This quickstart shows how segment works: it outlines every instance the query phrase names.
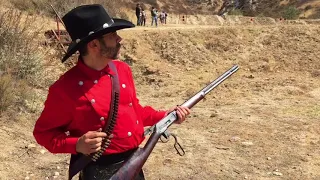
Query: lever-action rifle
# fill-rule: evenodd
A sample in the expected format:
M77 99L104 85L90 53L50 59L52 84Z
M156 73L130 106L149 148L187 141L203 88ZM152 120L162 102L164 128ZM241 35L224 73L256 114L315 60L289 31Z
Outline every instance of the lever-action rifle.
M168 134L167 130L177 119L177 115L175 110L166 116L153 126L145 131L145 135L146 134L152 133L147 142L145 146L136 150L133 154L123 165L109 180L129 180L133 179L139 173L147 159L151 153L159 139L163 134L166 138ZM234 66L204 88L188 100L181 105L182 106L190 108L190 109L200 101L211 91L226 79L238 70L239 68L236 64ZM176 149L180 155L177 148Z

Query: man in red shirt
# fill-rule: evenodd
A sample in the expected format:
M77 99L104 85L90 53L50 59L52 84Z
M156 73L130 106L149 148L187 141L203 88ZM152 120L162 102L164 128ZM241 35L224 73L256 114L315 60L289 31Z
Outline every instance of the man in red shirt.
M81 52L79 58L77 65L72 68L60 77L54 84L50 86L45 106L41 115L35 125L33 133L37 142L53 153L71 153L73 157L78 156L89 155L97 152L102 149L103 140L107 139L107 146L106 150L102 152L102 156L95 162L90 162L81 172L80 179L88 180L86 179L94 180L107 179L120 167L121 163L133 153L138 147L144 139L143 135L145 126L152 126L165 116L165 114L176 109L178 117L177 123L181 123L191 111L187 108L183 107L175 107L167 111L162 111L156 110L149 106L143 106L139 104L130 67L125 63L118 60L122 37L117 34L117 30L135 27L131 22L121 19L112 19L101 5L85 5L75 8L69 12L62 18L72 41L62 62L66 60L77 51ZM113 82L112 78L118 76L119 97L116 122L112 130L112 134L107 137L107 133L102 131L108 123L108 114L110 110L111 98L113 90ZM142 170L136 179L144 179Z

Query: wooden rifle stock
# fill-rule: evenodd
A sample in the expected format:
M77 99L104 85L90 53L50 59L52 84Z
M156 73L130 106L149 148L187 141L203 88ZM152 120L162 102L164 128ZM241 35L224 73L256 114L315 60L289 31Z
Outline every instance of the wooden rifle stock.
M162 134L157 133L153 133L150 137L145 146L142 148L137 149L134 153L125 163L117 172L117 173L113 175L110 179L111 180L129 180L134 179L134 178L139 172L154 148L159 139L161 135Z
M161 136L177 118L175 110L162 119L155 125L148 129L145 133L146 134L152 133L144 147L136 150L133 154L124 164L109 180L132 180L139 173L147 159L151 153ZM226 79L238 70L240 68L236 65L234 66L208 85L180 106L191 108L200 101L211 91Z

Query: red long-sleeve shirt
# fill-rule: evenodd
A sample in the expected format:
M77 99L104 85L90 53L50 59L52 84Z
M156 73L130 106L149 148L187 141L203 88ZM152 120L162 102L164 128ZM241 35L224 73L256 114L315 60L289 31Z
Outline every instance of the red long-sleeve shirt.
M76 145L78 138L89 131L94 131L104 127L107 119L110 106L111 96L111 81L108 74L115 74L108 66L99 72L88 67L80 60L79 60L76 66L71 69L63 75L49 89L49 93L42 113L35 125L33 133L37 142L53 153L76 153ZM118 116L113 133L114 136L109 147L104 154L120 153L138 147L140 143L144 140L143 134L144 130L143 127L153 125L165 116L165 111L157 111L148 105L144 107L140 105L136 95L135 87L130 67L125 63L114 59L114 63L117 68L120 84L120 98Z

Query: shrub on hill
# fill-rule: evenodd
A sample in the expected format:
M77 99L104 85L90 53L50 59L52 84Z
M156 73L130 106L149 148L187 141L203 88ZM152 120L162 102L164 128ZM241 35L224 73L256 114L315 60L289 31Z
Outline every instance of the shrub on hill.
M25 16L20 12L14 10L10 10L0 14L0 90L0 112L4 112L9 108L19 105L19 108L27 107L26 103L30 95L32 94L31 87L44 87L47 82L48 84L45 74L44 62L43 60L44 54L39 51L39 45L36 40L37 32L32 24L35 19Z
M116 17L125 18L123 19L128 19L128 16L121 9L121 7L125 7L127 3L125 0L94 0L96 1L88 0L57 0L53 1L49 0L31 0L33 1L25 0L10 0L13 6L18 9L24 11L25 11L31 14L44 14L49 16L53 16L56 14L55 13L50 6L51 5L57 10L60 16L62 16L70 10L75 7L79 5L86 4L101 4L107 9L111 16Z
M296 7L292 6L291 6L287 8L283 11L283 17L287 19L298 19L300 14L300 12Z
M232 10L227 14L232 15L242 16L243 14L243 12L239 9L234 9Z

